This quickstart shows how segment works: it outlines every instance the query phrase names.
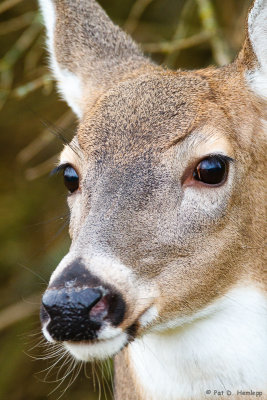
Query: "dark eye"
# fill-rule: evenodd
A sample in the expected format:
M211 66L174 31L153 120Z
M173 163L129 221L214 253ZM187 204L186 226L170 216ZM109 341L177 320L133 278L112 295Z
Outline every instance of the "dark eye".
M65 167L63 175L64 177L64 183L68 190L72 193L76 191L79 187L79 177L77 173L73 167L71 166L66 166L66 169Z
M193 178L198 181L211 185L217 185L223 183L226 177L227 173L227 160L223 159L223 157L215 156L211 156L202 160L197 166L193 173Z

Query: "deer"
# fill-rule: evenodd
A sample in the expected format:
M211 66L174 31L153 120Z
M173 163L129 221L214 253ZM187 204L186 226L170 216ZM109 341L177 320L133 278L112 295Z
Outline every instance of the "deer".
M170 70L151 61L128 34L115 25L95 0L39 0L46 28L50 65L61 95L77 116L79 122L75 136L63 149L56 170L62 172L64 183L68 190L70 249L53 272L42 298L41 315L42 331L48 342L58 343L79 362L114 358L115 400L183 400L225 397L239 399L267 398L267 320L266 271L264 263L266 165L267 95L267 0L253 0L248 14L244 44L236 59L229 65L189 71Z

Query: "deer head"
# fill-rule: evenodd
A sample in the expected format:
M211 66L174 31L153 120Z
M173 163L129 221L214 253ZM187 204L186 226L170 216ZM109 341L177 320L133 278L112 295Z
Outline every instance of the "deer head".
M195 315L237 287L256 287L264 291L262 241L264 213L264 146L266 134L267 60L267 0L256 0L249 13L246 42L235 63L219 69L212 68L196 71L171 71L155 65L143 55L137 45L111 21L94 0L40 0L47 30L47 40L51 64L60 92L79 118L78 131L72 142L62 152L58 168L63 170L64 179L69 192L68 201L71 213L70 232L72 242L69 252L55 269L43 298L41 317L44 334L49 341L60 341L77 359L84 360L114 356L129 343L151 332L165 332L195 320Z

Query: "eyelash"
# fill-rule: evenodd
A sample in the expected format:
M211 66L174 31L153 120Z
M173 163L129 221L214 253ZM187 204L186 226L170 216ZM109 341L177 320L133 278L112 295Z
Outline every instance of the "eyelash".
M66 187L68 190L70 195L74 193L79 189L80 185L80 180L79 175L75 168L70 164L68 163L64 163L55 168L51 173L53 175L63 171L62 176L63 174L65 188Z
M63 164L62 164L54 168L50 173L51 176L55 175L61 172L62 171L64 171L67 167L71 167L73 166L69 163L65 163Z

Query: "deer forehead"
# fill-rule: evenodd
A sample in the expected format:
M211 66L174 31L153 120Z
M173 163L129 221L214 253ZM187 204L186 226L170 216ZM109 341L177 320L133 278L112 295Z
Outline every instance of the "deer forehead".
M157 151L170 147L173 143L178 142L191 131L214 119L214 127L218 121L222 131L228 129L228 122L221 110L220 105L214 97L214 91L210 89L208 80L196 73L169 72L156 70L153 74L145 75L127 79L105 93L95 102L94 106L89 108L82 119L78 132L79 143L82 149L89 154L104 152L116 152L127 153L127 157L151 150Z

